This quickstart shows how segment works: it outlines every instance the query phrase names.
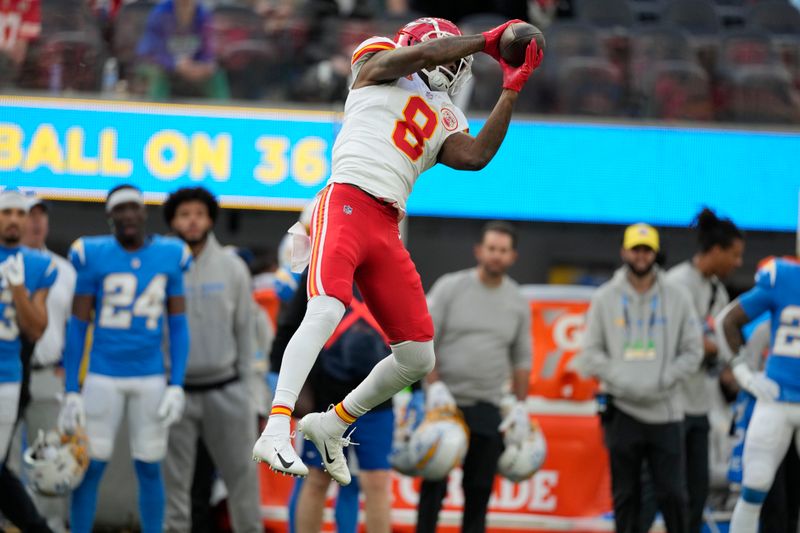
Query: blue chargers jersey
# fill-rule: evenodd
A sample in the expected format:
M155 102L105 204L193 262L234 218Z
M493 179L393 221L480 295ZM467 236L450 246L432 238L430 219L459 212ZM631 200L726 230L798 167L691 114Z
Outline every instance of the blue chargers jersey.
M800 264L782 259L772 259L757 272L755 286L739 298L739 302L748 317L755 319L763 313L769 311L771 318L771 346L766 365L766 375L778 383L781 388L780 401L800 402Z
M125 250L114 236L81 237L71 247L69 257L77 272L76 295L89 295L95 298L94 328L89 367L91 372L117 377L130 377L165 373L162 350L164 317L167 297L184 296L183 274L191 264L192 256L188 246L182 241L173 237L149 236L142 247L134 251Z
M16 310L13 303L11 291L4 279L0 278L0 383L7 382L20 382L22 377L22 367L20 355L21 345L20 332L17 320ZM0 264L20 252L22 253L25 272L25 285L30 295L42 289L49 289L55 281L57 276L57 267L50 257L38 251L22 247L9 248L0 245Z

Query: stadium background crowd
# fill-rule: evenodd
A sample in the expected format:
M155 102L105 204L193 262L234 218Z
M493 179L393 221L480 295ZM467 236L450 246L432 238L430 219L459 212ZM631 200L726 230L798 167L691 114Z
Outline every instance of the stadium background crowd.
M797 123L800 119L800 11L788 0L529 0L482 2L433 2L418 0L290 0L214 1L180 0L158 7L152 0L27 0L19 4L31 13L18 37L10 34L3 46L5 59L0 67L0 83L21 90L48 90L56 94L103 91L109 96L155 98L201 96L302 104L341 104L346 96L349 58L354 46L370 35L392 35L404 22L422 15L442 16L458 23L467 34L512 18L527 19L543 28L548 42L547 63L517 104L518 112L604 117L761 123ZM468 112L489 111L499 93L501 72L494 62L476 57L473 81L456 102ZM187 18L199 5L191 30L175 32L171 14L176 7ZM194 61L176 64L176 56L188 53ZM29 41L26 52L12 41ZM0 8L0 15L16 2L6 2Z

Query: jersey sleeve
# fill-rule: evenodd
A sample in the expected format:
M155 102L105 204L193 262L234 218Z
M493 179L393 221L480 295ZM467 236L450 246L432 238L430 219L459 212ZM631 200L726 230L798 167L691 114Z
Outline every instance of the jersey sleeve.
M48 257L43 258L45 265L43 271L37 286L37 290L42 289L50 289L54 284L58 274L58 268L56 262L52 259Z
M353 53L351 60L352 79L355 80L357 78L361 68L366 62L371 57L376 53L385 50L392 50L397 48L397 44L389 38L383 37L372 37L358 45Z
M739 303L749 318L754 319L763 313L772 309L774 305L777 290L779 267L779 263L773 259L764 265L756 274L754 287L739 297Z
M75 269L77 276L75 290L75 295L91 295L93 296L97 294L97 282L94 275L91 270L88 259L86 242L83 238L79 238L71 245L68 256L70 262Z
M190 268L192 261L192 254L187 244L181 241L175 241L176 254L178 257L175 268L172 268L168 277L166 291L168 297L179 296L184 296L184 283L183 274Z

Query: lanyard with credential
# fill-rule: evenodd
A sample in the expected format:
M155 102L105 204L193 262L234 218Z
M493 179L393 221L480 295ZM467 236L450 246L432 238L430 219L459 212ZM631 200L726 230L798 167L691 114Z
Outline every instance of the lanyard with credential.
M636 342L632 342L632 323L629 311L629 300L627 295L623 295L622 301L623 307L623 316L626 333L626 348L635 347L640 349L644 349L644 339L640 338L638 343ZM658 295L654 295L651 301L651 314L649 318L647 339L649 340L650 344L653 344L653 333L656 322L656 316L658 305Z

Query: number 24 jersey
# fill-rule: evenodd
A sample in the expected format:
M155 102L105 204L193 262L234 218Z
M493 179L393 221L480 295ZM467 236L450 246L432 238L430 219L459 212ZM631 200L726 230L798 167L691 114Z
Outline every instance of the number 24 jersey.
M343 124L333 147L331 177L328 183L351 183L374 196L391 202L403 213L406 208L406 202L419 175L436 164L439 152L445 140L454 133L468 130L468 124L463 112L456 107L445 91L432 91L416 73L389 83L351 89L345 104ZM377 52L394 49L397 45L388 38L374 37L357 46L352 58L352 71L354 80L365 62Z
M77 270L76 295L89 295L95 297L94 331L90 359L90 372L119 377L127 377L159 374L164 372L162 349L163 335L162 331L167 297L184 296L183 274L188 268L192 259L190 250L184 242L173 237L149 236L142 247L134 251L125 250L113 235L79 238L70 248L70 260Z
M800 264L782 259L771 259L756 273L756 285L740 297L739 302L748 317L754 319L769 310L771 317L771 335L772 343L766 365L766 375L781 385L780 399L784 401L800 402Z

